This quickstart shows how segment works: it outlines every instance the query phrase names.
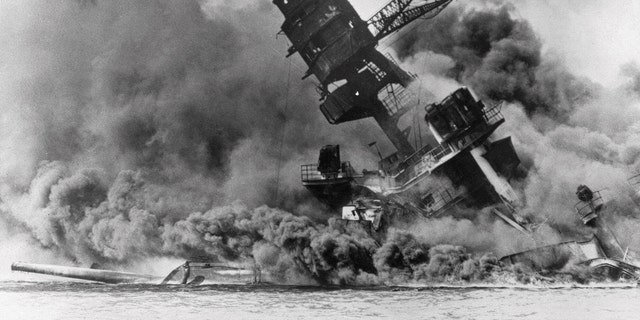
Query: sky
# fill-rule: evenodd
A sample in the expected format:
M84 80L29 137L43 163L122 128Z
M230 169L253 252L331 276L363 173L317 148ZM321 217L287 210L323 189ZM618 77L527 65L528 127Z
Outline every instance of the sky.
M640 2L631 0L602 1L598 0L573 0L563 1L541 0L512 0L516 15L530 22L532 26L543 42L545 52L554 55L563 60L573 73L590 79L605 86L615 86L626 80L621 75L621 68L631 62L640 63L637 52L640 52L640 32L638 32L638 17L640 17ZM388 0L353 0L352 4L365 20L388 2ZM479 6L493 1L474 0L470 1L454 0L453 5L463 4L463 2L474 3Z

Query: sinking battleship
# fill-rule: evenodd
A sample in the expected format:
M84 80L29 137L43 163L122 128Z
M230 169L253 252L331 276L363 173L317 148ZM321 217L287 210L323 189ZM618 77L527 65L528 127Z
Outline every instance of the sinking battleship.
M309 67L303 79L313 74L319 81L318 87L321 97L320 110L329 123L336 125L372 117L397 151L381 159L378 168L358 173L348 161L341 161L340 148L336 145L327 145L321 149L318 163L301 165L302 184L319 199L334 208L345 207L359 196L386 199L400 209L435 215L456 206L479 207L499 203L512 207L517 201L517 196L507 181L517 173L520 161L509 138L496 141L490 139L491 135L505 120L500 111L500 104L488 107L474 97L468 88L460 88L440 102L425 105L425 121L438 145L417 148L408 141L412 127L398 128L401 117L416 107L410 87L418 77L403 70L390 55L384 55L375 48L379 41L416 19L435 16L452 1L434 1L414 6L413 1L403 0L392 1L365 23L348 1L275 1L285 17L282 30L293 44L288 51L289 55L298 52Z
M418 217L428 218L455 214L463 209L490 208L495 217L523 233L531 233L534 224L519 216L520 201L510 182L525 175L510 137L494 140L493 133L506 121L501 112L501 103L487 105L475 97L468 87L459 88L439 102L420 105L411 89L419 77L402 69L392 56L376 50L380 41L418 19L434 18L450 4L452 0L415 1L411 0L393 0L366 21L362 19L348 0L272 0L286 18L280 29L291 42L287 57L298 53L309 67L302 79L314 76L318 81L321 112L329 123L336 125L372 117L396 151L384 157L378 148L380 160L376 169L358 171L347 161L343 161L339 144L321 147L317 163L301 165L301 183L319 200L340 216L343 223L363 225L374 237L383 238L387 228L400 221L410 221ZM592 232L592 238L555 244L509 255L499 259L503 265L523 265L535 270L561 269L570 264L579 265L605 273L612 278L640 279L640 264L622 248L601 217L605 207L602 196L585 186L579 186L577 194L579 201L575 208L577 215ZM196 285L211 279L211 275L196 275L197 271L213 271L217 280L233 274L260 282L261 275L259 267L232 268L208 263L187 263L179 267L158 283ZM158 281L157 277L108 271L25 264L18 263L11 267L17 271L34 272L111 283L146 281ZM412 127L400 128L401 118L417 107L424 108L424 121L435 143L416 146L408 141Z
M376 49L379 41L419 18L433 18L450 4L451 0L427 1L393 0L367 21L362 20L348 0L273 0L285 17L281 30L292 43L287 54L299 53L309 68L303 77L316 76L321 97L320 110L328 122L335 125L372 117L397 151L383 158L381 154L377 169L359 172L347 161L342 161L339 145L325 145L320 151L317 163L301 165L301 182L315 197L340 213L344 222L365 224L373 234L384 234L385 228L398 220L454 214L462 208L476 209L490 207L495 216L523 233L531 233L534 224L518 215L520 200L509 181L527 173L521 168L520 161L510 138L494 140L492 134L505 120L501 113L501 103L489 107L474 97L469 88L459 88L440 102L417 106L410 87L418 78L401 68L390 55L385 55ZM640 279L640 264L628 252L622 249L615 236L601 218L605 205L599 193L580 184L576 193L579 201L575 208L577 215L592 232L593 238L553 245L505 256L500 261L505 265L521 264L535 270L559 270L570 264L582 265L615 278ZM408 142L412 127L399 128L400 118L415 107L424 107L424 120L436 144L417 147Z

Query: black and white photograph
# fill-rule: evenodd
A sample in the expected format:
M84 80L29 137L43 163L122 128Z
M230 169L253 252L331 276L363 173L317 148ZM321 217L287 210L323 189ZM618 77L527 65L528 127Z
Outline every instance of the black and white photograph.
M640 309L640 0L0 0L0 319L259 319L636 319Z

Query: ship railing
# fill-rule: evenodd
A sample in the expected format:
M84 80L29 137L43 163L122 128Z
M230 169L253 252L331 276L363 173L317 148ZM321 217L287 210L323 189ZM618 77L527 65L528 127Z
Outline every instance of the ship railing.
M422 156L421 161L425 168L429 170L435 167L441 159L455 151L450 145L441 145L436 147L428 152Z
M401 84L392 83L387 85L379 92L378 97L387 110L387 113L391 116L399 114L411 104L417 104L417 100L415 95L412 91L407 89ZM395 59L391 54L387 53L385 55L391 65L392 69L402 70ZM381 74L377 71L379 68L371 66L366 66L377 76L375 77L380 78ZM410 73L406 73L414 80L418 78L416 74ZM386 76L386 72L383 76Z
M383 55L393 64L393 66L396 68L402 70L399 65L395 58L389 53L388 52ZM417 74L406 71L403 70L405 72L412 78L415 80L419 79L418 78Z
M398 168L398 172L403 170L410 166L420 163L422 160L422 156L433 150L432 146L428 144L423 147L408 157L402 162Z
M442 188L433 194L433 202L426 204L426 207L429 215L434 213L440 210L455 200L455 193L448 188Z
M592 200L587 202L583 201L578 202L574 207L577 213L582 220L586 222L594 215L595 215L600 208L604 205L603 199L599 191L593 192L593 196Z
M503 105L502 101L484 112L484 118L487 124L492 125L499 122L504 120L504 116L501 113L501 109Z
M336 172L323 173L318 170L318 164L307 164L301 166L301 179L303 182L318 181L333 181L348 178L352 178L354 171L349 161L343 162L342 163L340 170Z
M408 158L397 168L397 172L391 172L392 175L398 174L399 176L395 178L401 181L407 181L432 169L437 165L442 158L456 151L455 149L448 145L441 145L437 147L429 149L429 145L426 146L415 153ZM415 165L415 169L409 172L405 172L404 175L400 175L402 171ZM400 176L404 176L401 179Z
M398 84L389 84L380 91L379 98L385 107L387 112L390 116L396 115L409 105L415 100L415 95L410 91Z

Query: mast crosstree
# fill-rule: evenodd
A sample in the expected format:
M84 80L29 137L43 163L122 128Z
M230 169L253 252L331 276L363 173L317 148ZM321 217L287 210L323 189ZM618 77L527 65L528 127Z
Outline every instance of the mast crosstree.
M281 29L292 42L289 55L298 52L309 68L303 78L313 75L320 81L321 103L320 110L331 125L373 117L403 159L416 152L408 139L409 128L402 130L397 126L400 116L406 112L406 106L394 106L390 108L387 102L389 96L397 96L395 91L407 86L415 80L414 76L403 70L393 60L379 52L376 48L379 40L418 18L428 14L435 15L453 0L441 0L412 5L413 1L403 0L393 0L368 21L363 21L348 0L272 0L286 17Z
M393 0L367 21L371 28L375 38L379 40L402 28L408 24L419 18L432 18L437 15L453 1L451 0L444 0L432 1L425 3L425 1L418 5L414 5L415 0Z

